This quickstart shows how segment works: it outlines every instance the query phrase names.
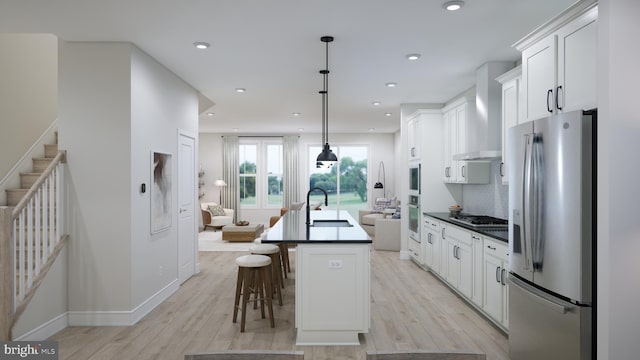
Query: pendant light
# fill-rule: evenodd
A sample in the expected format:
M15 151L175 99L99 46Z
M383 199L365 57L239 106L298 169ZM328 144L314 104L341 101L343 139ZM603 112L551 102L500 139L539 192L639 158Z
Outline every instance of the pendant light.
M324 70L319 70L323 77L323 90L319 92L322 98L322 139L323 147L322 152L318 155L316 163L316 168L329 168L337 162L337 157L330 148L328 140L328 76L329 72L328 67L328 44L335 39L331 36L323 36L320 40L326 44L326 65Z

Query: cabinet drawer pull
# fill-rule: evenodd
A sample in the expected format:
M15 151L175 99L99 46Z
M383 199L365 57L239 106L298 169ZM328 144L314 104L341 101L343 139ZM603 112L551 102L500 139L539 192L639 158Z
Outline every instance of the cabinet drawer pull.
M463 165L461 169L461 175L464 179L465 175L465 167L467 167Z
M552 113L553 111L552 107L550 104L550 98L552 102L553 94L553 89L549 89L547 93L547 108L548 112Z
M495 274L495 278L497 283L501 283L500 275L501 267L497 267L496 270Z
M487 249L488 248L492 250L496 250L498 248L494 247L493 247L489 245L487 245Z
M445 239L445 228L442 228L441 235L442 235L442 239Z
M501 271L501 283L504 287L506 285L505 280L505 275L506 271L504 270L507 270L503 268Z
M499 172L501 177L502 177L506 176L504 174L503 168L504 166L504 162L502 162L500 163Z

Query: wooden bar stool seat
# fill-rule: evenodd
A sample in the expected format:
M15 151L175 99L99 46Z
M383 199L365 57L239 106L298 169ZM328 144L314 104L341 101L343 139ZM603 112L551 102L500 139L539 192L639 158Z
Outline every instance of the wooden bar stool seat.
M249 250L251 254L256 254L268 256L271 258L271 266L273 283L273 287L278 298L279 304L281 306L283 305L282 298L282 293L281 288L284 288L284 281L282 275L283 274L281 266L280 248L278 246L271 244L255 244L250 247Z
M245 332L246 314L247 303L251 301L250 298L251 293L255 294L254 299L256 307L258 302L260 302L261 310L261 318L265 318L264 304L266 300L270 321L270 325L273 329L275 326L272 303L272 293L273 289L272 278L272 261L269 256L252 254L241 256L236 259L236 263L238 266L238 274L235 298L233 318L234 324L237 320L237 314L240 307L242 311L241 320L241 332ZM242 302L240 305L240 297L242 294Z

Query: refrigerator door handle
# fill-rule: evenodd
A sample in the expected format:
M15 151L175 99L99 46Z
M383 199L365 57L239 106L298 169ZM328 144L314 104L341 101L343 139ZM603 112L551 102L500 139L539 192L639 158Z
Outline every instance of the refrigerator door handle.
M534 271L541 271L543 266L544 246L543 228L544 218L544 180L545 176L544 171L544 154L542 142L542 135L534 133L532 139L532 145L530 153L533 185L530 192L533 196L532 205L529 209L533 214L532 219L533 220L530 224L531 234L530 240L531 248L531 258Z
M531 154L533 138L533 134L525 134L524 137L523 165L522 169L523 173L522 178L522 227L521 225L522 231L521 236L524 243L523 249L524 257L524 270L531 270L531 238L530 234L531 220L531 216L530 211L531 207L532 175L532 163Z
M561 302L546 294L530 286L524 282L512 276L508 276L508 280L511 286L515 286L519 288L523 291L529 294L533 300L561 314L565 314L572 311L571 310L576 307L567 303Z

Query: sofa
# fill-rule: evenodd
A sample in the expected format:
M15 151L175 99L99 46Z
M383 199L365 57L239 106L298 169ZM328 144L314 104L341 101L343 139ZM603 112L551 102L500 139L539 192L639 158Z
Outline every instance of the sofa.
M210 207L218 206L218 204L214 202L201 202L201 212L202 216L203 224L205 230L209 227L216 229L220 229L224 226L233 224L234 220L234 209L223 208L224 215L215 215L210 211Z

